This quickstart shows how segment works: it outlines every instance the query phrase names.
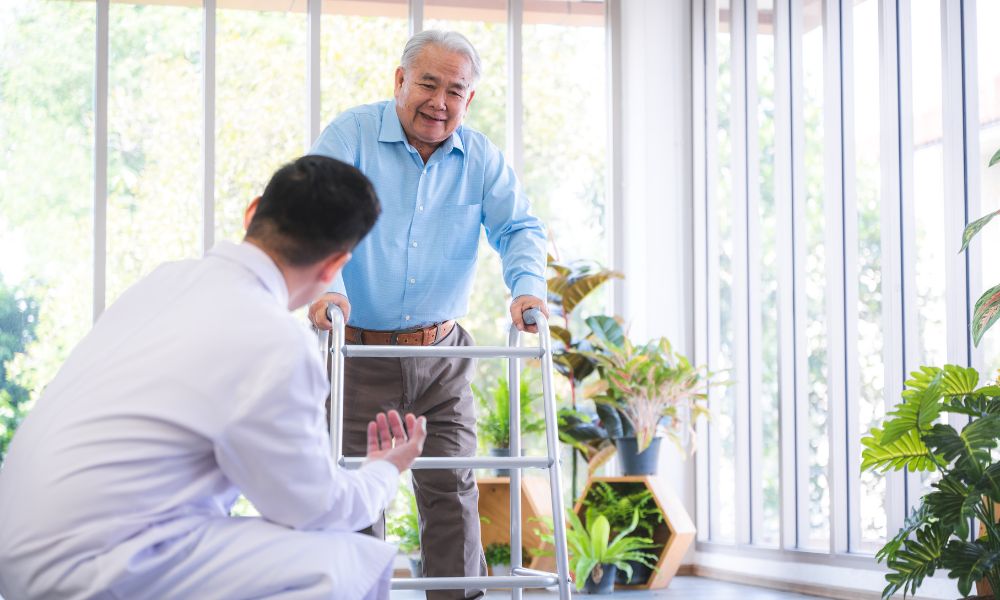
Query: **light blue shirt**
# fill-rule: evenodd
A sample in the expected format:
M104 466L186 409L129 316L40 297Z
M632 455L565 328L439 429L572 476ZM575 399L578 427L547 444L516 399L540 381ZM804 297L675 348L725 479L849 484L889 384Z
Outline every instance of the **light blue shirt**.
M418 151L407 142L393 100L353 108L339 115L322 133L310 153L329 156L356 166L373 182L383 211L372 231L356 246L352 257L330 290L346 294L351 302L350 324L360 328L397 331L465 316L474 275L480 230L483 226L490 244L501 256L504 280L514 298L525 294L545 299L546 236L544 226L529 210L529 203L514 173L499 150L481 133L461 126L436 149L425 165Z

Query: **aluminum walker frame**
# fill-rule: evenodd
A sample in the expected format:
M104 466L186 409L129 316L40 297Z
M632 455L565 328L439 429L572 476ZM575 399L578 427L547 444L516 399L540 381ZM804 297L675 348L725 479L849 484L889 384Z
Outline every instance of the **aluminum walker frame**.
M345 357L507 358L510 396L510 457L418 457L411 469L510 468L510 482L511 548L521 548L521 493L512 493L521 489L521 468L548 468L550 481L557 574L524 568L520 552L511 552L511 576L392 578L392 589L430 590L437 589L487 589L510 588L512 599L521 600L524 587L538 588L558 585L560 600L571 600L570 581L559 452L556 411L552 385L553 367L549 327L545 317L537 308L524 312L525 323L538 325L538 347L519 347L520 333L514 325L510 325L507 346L461 346L457 347L376 345L345 345L345 319L339 307L331 304L326 311L332 325L328 347L331 354L331 388L330 431L333 461L338 467L359 468L364 457L343 457L342 441L344 401L343 377ZM541 361L547 457L521 457L520 406L520 359L524 358L537 358Z

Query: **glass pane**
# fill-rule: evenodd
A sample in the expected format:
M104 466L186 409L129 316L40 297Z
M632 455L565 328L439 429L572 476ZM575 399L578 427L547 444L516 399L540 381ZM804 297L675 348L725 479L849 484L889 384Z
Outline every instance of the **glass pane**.
M877 0L866 0L853 6L854 129L855 185L857 220L857 276L858 286L856 356L859 391L857 423L859 432L866 433L873 427L880 425L885 413L885 383L882 288L881 207L879 61L870 59L879 55L879 15ZM860 539L852 550L874 551L884 542L886 533L885 497L886 493L885 476L866 472L861 474L859 495ZM856 455L861 453L861 445L853 439L848 450Z
M342 111L355 106L391 99L393 95L394 72L399 63L403 48L408 38L407 0L372 3L359 7L358 3L345 0L323 2L324 13L321 19L321 73L322 121L324 125ZM361 8L365 9L365 14L359 14Z
M425 29L455 30L466 36L479 53L482 65L482 73L464 125L485 134L502 151L505 147L507 76L506 46L507 42L506 13L506 1L499 0L477 3L478 8L458 9L449 2L429 0L425 5ZM490 345L506 343L505 323L509 320L508 313L509 293L503 281L499 255L489 246L483 233L479 245L477 268L470 305L477 308L463 318L463 325L476 338L477 343ZM480 371L488 370L491 375L499 375L501 366L498 361L480 361Z
M92 2L28 1L0 3L0 146L0 255L0 372L0 463L16 426L74 346L89 329L92 321L92 238L94 107L95 8Z
M981 215L1000 210L1000 164L988 169L989 160L1000 148L1000 57L1000 38L997 34L995 24L1000 22L1000 0L980 0L976 5L977 19L979 113L980 127L979 135L980 152L978 157L972 156L969 160L978 160L981 174L980 186L981 204ZM1000 261L996 260L1000 253L1000 240L995 223L991 223L990 231L976 236L981 249L982 290L972 290L974 302L986 290L1000 284ZM994 325L985 335L980 344L985 362L984 367L984 378L995 379L1000 373L1000 325ZM977 219L980 215L970 215L971 219Z
M217 56L215 201L216 239L242 240L244 209L253 198L261 194L272 173L278 168L306 151L306 14L279 11L269 12L220 8L217 12Z
M779 465L780 438L779 433L779 372L778 285L777 238L779 232L776 218L774 169L775 163L775 77L774 10L769 6L758 5L757 51L756 62L758 99L757 112L759 155L759 201L761 250L760 271L761 330L760 345L761 382L759 399L762 429L762 449L760 470L763 499L762 530L757 534L755 542L773 546L779 543L780 474Z
M915 237L914 282L917 307L917 364L907 366L911 372L921 365L943 366L947 360L946 257L957 250L946 247L943 223L950 205L944 194L944 166L942 138L943 100L941 33L941 10L939 0L913 0L911 7L911 65L913 114L913 186ZM931 490L930 485L939 478L939 471L905 475L919 478L925 492Z
M719 355L709 358L712 371L732 370L734 363L733 284L734 270L732 148L731 112L733 108L731 70L731 47L729 2L724 0L719 3L716 40L717 71L715 112L718 124L716 133L717 171L714 175L716 184L715 203L718 238L718 264ZM721 541L735 540L735 426L735 386L728 386L713 399L712 420L713 452L711 456L712 495L717 501L717 506L713 511L711 539Z
M918 309L918 365L932 365L943 366L947 360L947 349L945 291L945 254L956 250L945 248L944 229L940 226L944 220L946 208L943 179L942 126L942 70L940 2L936 0L914 0L911 6L913 134L913 187L916 234L915 278Z
M808 456L799 458L806 462L808 473L808 506L809 522L800 526L800 544L811 549L828 547L830 502L828 473L829 457L828 420L828 380L826 288L826 273L824 173L824 68L822 6L821 0L807 0L802 7L803 97L804 156L802 162L805 181L804 215L805 219L805 281L796 284L803 286L806 302L805 342L808 361L807 385L808 389L808 426L805 433L809 446Z
M193 8L113 3L110 8L110 59L109 88L107 305L111 304L126 288L162 262L200 255L201 216L201 149L202 145L201 42L202 10Z
M605 49L603 20L585 24L527 24L523 26L524 172L523 181L536 213L546 222L555 250L564 263L579 259L595 260L607 266L609 260L606 225L607 93L605 79ZM607 294L596 294L577 309L582 313L608 310Z

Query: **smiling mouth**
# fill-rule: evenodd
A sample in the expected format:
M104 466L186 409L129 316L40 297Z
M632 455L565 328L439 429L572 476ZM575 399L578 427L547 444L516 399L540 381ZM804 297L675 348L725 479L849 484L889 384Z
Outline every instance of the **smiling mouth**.
M421 116L426 119L434 122L443 123L448 119L445 118L438 118L428 115L424 113L417 113Z

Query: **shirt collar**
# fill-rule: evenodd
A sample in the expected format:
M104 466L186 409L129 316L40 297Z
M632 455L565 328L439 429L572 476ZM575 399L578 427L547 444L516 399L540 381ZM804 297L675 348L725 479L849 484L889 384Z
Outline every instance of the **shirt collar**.
M248 242L237 244L226 241L220 241L206 255L215 256L238 263L252 272L268 291L272 294L282 307L288 307L289 296L286 283L283 275L270 256L258 247Z
M378 138L380 142L401 142L408 143L405 134L398 117L395 100L388 101L383 111L380 129ZM460 133L464 125L460 125L451 136L442 143L443 154L450 153L453 149L457 149L464 155L465 151L463 142Z

